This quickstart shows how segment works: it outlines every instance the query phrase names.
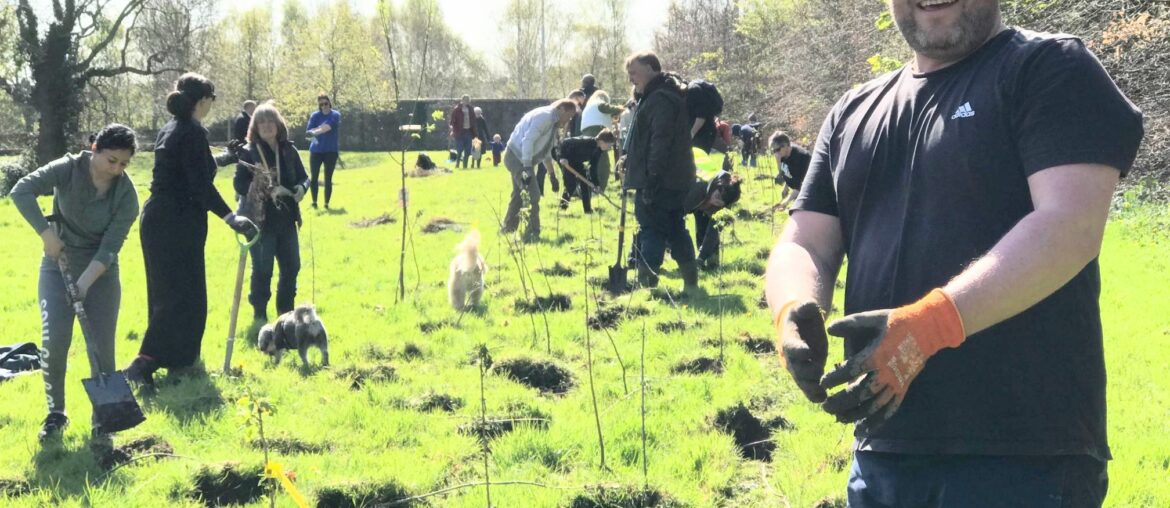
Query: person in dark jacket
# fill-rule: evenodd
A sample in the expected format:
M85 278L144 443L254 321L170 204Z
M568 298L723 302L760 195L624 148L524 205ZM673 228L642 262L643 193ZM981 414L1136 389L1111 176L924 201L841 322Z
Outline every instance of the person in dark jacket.
M298 228L301 222L299 203L305 195L309 179L297 150L289 138L287 124L276 108L269 102L257 108L247 138L249 145L241 152L233 183L237 194L243 197L240 214L246 215L260 226L261 237L250 249L252 261L251 282L248 300L253 307L255 320L267 323L267 305L270 298L274 259L280 268L276 297L276 314L281 315L294 309L300 262ZM258 177L245 163L260 167L264 173Z
M563 170L562 174L565 183L560 205L561 209L567 209L569 201L578 190L582 200L584 213L588 214L592 213L591 199L592 188L602 185L604 176L597 174L602 161L608 160L608 153L616 142L616 137L610 130L602 130L592 137L584 136L565 139L559 146L558 161ZM589 182L582 182L577 175L585 178Z
M489 133L487 122L480 107L473 108L476 118L476 137L480 142L479 156L474 160L474 168L481 168L483 154L490 149L492 140L488 137Z
M39 437L43 441L59 437L70 420L66 417L65 380L68 355L73 336L75 314L58 263L63 254L89 318L85 348L96 358L98 370L106 374L115 370L115 337L121 297L118 255L138 214L139 202L133 183L125 170L137 149L135 132L125 126L112 123L96 135L91 151L65 156L21 178L10 193L13 204L42 239L44 255L39 269L38 300L42 323L43 372L48 409ZM38 206L36 197L52 195L52 225ZM94 420L93 435L100 438L105 434Z
M244 144L247 136L253 113L256 108L256 102L252 100L247 100L243 103L241 112L234 118L232 126L231 139Z
M689 117L680 83L663 74L659 60L653 51L633 54L625 61L628 75L640 97L624 150L626 154L624 160L625 174L623 189L635 189L635 217L640 227L637 262L639 283L652 288L657 285L659 271L668 245L682 275L685 289L689 291L697 289L697 269L693 244L685 225L684 197L697 176L691 145Z
M720 263L720 247L721 243L719 229L714 222L714 214L723 209L736 203L741 195L741 179L727 171L720 171L709 182L697 177L687 195L685 207L693 216L695 223L695 241L698 252L697 261L700 267L706 270L716 269Z
M770 150L776 160L778 172L775 178L775 183L782 186L781 202L776 205L777 208L786 209L797 198L808 170L812 156L805 148L792 143L788 135L778 130L771 137L769 142Z
M138 356L124 372L131 382L153 384L153 373L161 367L172 369L193 366L199 357L207 315L207 296L204 251L208 229L206 214L211 212L238 233L251 237L259 232L251 221L234 213L214 186L217 167L235 163L240 146L234 142L229 145L229 153L216 158L212 156L205 129L201 123L215 102L214 84L200 74L188 73L181 76L167 98L167 109L174 117L158 133L154 147L155 155L151 193L143 208L140 231L147 280L148 324Z

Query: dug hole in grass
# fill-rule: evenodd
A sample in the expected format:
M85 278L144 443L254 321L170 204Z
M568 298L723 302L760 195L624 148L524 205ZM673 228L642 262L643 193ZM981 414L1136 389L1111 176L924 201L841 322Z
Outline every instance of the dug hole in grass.
M498 360L491 368L492 372L503 375L517 382L538 390L544 393L563 394L573 387L575 382L572 372L567 368L553 361L536 359L522 356Z
M671 367L672 374L688 374L697 375L710 373L715 374L722 373L725 365L716 358L706 357L695 357L697 358L685 359L677 363Z
M0 497L18 497L30 494L33 490L31 485L27 480L16 478L0 478Z
M750 459L755 459L770 462L776 446L771 439L771 430L741 402L735 406L720 410L716 413L713 424L718 430L732 436L743 457ZM782 418L772 423L780 428L787 424Z
M396 370L393 365L386 363L382 363L374 365L366 365L362 366L354 365L347 366L337 371L334 376L338 379L348 381L352 390L359 390L364 387L366 383L386 383L395 381L397 378Z
M136 458L153 454L157 460L174 453L173 447L165 440L159 436L149 435L137 438L125 444L112 449L97 458L99 465L104 469L111 469L122 464L129 463Z
M211 507L248 504L256 501L268 493L270 486L262 477L264 469L262 465L242 465L235 461L221 464L202 466L195 474L186 492L178 492L184 497L188 497L201 502L206 506Z
M568 311L571 307L571 298L567 295L558 293L554 293L547 296L537 296L531 301L517 299L513 305L518 312L529 313L534 313L560 311Z
M415 496L404 487L392 481L382 483L350 483L324 487L317 491L317 508L360 508L376 506L388 503L397 502ZM422 503L408 502L394 506L420 506Z
M567 508L683 508L687 506L676 500L668 494L652 488L647 489L631 486L599 486L590 488L587 492L574 497Z

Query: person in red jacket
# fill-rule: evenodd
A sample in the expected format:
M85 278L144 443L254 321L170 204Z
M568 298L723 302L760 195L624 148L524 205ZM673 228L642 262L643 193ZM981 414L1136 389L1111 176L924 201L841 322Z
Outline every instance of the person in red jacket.
M472 148L472 139L477 137L477 117L468 95L464 95L459 102L453 109L449 117L450 134L455 143L457 156L456 161L456 168L461 163L464 168L468 167L468 161Z

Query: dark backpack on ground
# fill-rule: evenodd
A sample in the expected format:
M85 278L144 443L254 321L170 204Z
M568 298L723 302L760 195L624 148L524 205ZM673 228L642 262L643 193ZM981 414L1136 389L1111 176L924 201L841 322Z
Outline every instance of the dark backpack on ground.
M43 368L43 363L40 357L40 349L33 343L25 343L12 346L0 346L0 382L11 378L20 373L33 371Z
M430 157L424 153L419 153L416 163L416 167L425 170L432 170L436 168L436 164L432 161Z

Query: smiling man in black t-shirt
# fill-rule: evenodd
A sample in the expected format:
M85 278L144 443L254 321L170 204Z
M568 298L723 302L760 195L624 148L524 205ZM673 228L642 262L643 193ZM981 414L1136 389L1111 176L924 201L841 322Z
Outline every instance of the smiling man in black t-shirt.
M843 422L859 421L848 491L850 506L1100 506L1107 490L1107 460L1105 374L1099 305L1100 273L1097 260L1111 198L1120 177L1131 167L1143 134L1141 116L1079 39L1006 28L996 0L889 0L894 19L916 56L910 64L848 92L825 119L799 199L769 261L767 292L787 369L806 396ZM846 361L821 378L828 349L821 309L828 309L843 257L848 256L844 318L829 326L828 333L844 338ZM827 391L843 384L846 388L829 397Z

